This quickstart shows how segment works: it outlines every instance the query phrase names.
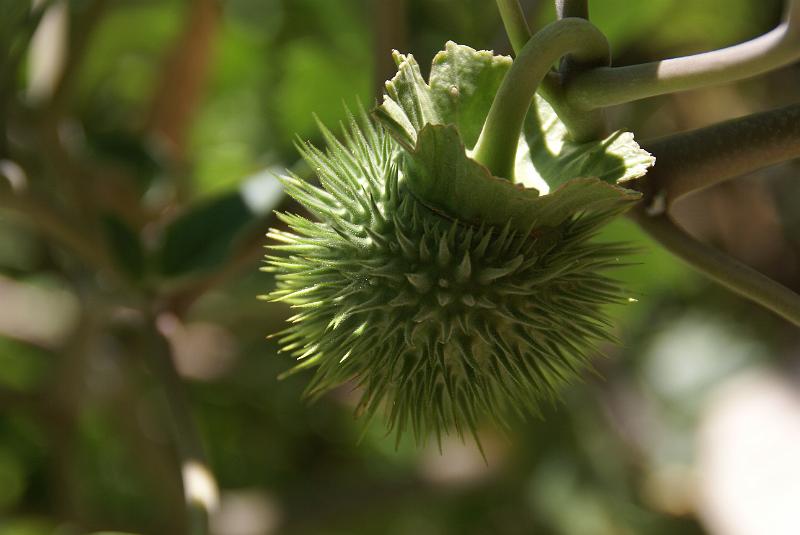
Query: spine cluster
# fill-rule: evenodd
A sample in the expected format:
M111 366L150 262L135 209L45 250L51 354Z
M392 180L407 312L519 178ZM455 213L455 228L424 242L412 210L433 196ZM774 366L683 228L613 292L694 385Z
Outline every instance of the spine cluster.
M520 232L508 224L502 227L467 223L430 209L403 186L403 152L380 127L365 119L360 126L355 120L340 141L323 128L330 149L325 153L311 146L303 147L304 156L316 171L321 188L295 177L285 177L286 190L319 220L314 221L298 215L281 214L289 229L270 232L282 255L269 257L270 270L275 272L279 287L268 298L291 304L297 312L279 338L282 349L301 361L294 369L317 368L307 393L313 397L352 379L363 391L358 410L372 416L382 404L387 408L389 427L399 434L410 428L418 438L452 429L474 434L478 423L487 417L505 422L509 413L534 414L542 401L554 401L562 384L582 372L597 340L610 339L601 306L624 299L617 284L601 272L617 264L623 248L588 241L598 227L610 217L607 212L571 218L559 227Z

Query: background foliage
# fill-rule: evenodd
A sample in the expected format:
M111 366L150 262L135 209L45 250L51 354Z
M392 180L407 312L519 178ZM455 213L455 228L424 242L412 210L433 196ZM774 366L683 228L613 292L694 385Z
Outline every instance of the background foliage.
M538 420L519 423L508 437L486 427L487 464L473 446L448 441L443 454L386 437L380 421L363 431L351 414L356 396L346 387L310 406L299 400L308 377L275 378L292 365L264 336L279 329L290 310L254 299L272 287L270 276L257 270L274 209L292 209L272 175L288 168L308 175L292 145L295 138L319 140L312 112L329 125L345 117L342 104L371 103L391 70L390 47L413 53L424 69L446 40L507 53L510 49L493 2L482 0L225 0L77 0L68 2L69 27L64 75L48 85L28 53L17 77L5 70L25 29L26 1L7 0L0 33L3 54L1 171L14 181L10 160L21 165L30 196L45 199L69 221L84 225L90 261L55 240L34 205L0 206L0 535L68 534L113 529L144 533L179 533L184 525L180 492L160 393L145 365L135 309L144 297L165 304L158 326L169 337L222 493L222 508L212 522L218 534L478 534L759 533L741 528L787 517L800 525L776 498L757 506L725 488L778 496L797 496L798 462L780 448L800 444L800 402L797 398L800 334L787 323L701 279L644 238L627 220L612 224L604 238L630 240L643 247L635 265L619 270L639 302L613 310L621 345L605 347L594 374L565 392L565 401ZM800 290L800 190L796 164L789 163L714 188L677 205L676 214L688 229L796 290ZM629 1L608 0L591 4L592 19L609 37L617 64L646 61L738 43L774 27L781 13L778 0ZM799 100L800 69L793 67L732 86L656 98L609 110L612 127L628 127L642 140ZM746 426L735 404L751 399L777 401ZM535 27L553 18L550 2L524 1ZM763 472L775 464L773 479L732 469L740 452ZM752 450L735 449L756 435L762 438Z

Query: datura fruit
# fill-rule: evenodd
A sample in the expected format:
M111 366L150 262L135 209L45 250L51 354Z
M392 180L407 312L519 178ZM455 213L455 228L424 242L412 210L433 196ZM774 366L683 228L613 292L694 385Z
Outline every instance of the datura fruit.
M277 289L266 298L288 303L295 309L288 328L277 335L281 347L300 361L293 369L317 368L307 392L313 397L351 380L361 388L358 412L371 416L384 406L389 428L399 434L409 429L419 438L450 431L475 435L478 423L488 418L507 425L509 415L537 413L542 402L556 401L560 387L586 369L597 342L611 338L604 305L628 300L618 283L605 274L628 251L625 245L597 243L591 239L599 228L626 210L640 195L623 184L644 174L654 159L637 145L630 133L618 132L599 142L572 144L563 124L544 100L535 96L520 136L513 179L495 176L470 156L495 95L512 59L450 43L434 59L429 81L425 82L413 57L394 53L399 73L386 84L387 93L374 118L353 116L339 139L322 126L326 151L305 143L300 150L319 180L319 187L294 175L282 178L286 191L312 214L315 221L293 213L278 215L288 228L269 231L277 255L268 257L268 270L276 273Z

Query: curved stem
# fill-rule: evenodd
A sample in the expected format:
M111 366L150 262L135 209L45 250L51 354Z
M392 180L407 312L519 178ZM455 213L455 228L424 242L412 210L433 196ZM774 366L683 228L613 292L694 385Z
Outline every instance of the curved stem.
M652 141L643 143L644 147L656 156L656 164L640 182L646 197L662 201L665 208L682 196L734 177L789 159L800 157L800 103L785 107L731 120L696 130L672 135Z
M566 54L572 54L574 60L580 63L608 64L610 58L608 44L602 32L583 19L569 18L553 22L535 34L521 50L498 90L474 150L473 158L488 167L495 176L512 179L518 139L532 99L540 83L548 73L554 63Z
M651 217L640 208L631 212L631 217L652 237L668 250L708 277L736 293L767 308L796 325L800 326L800 295L750 267L725 254L698 241L679 227L665 214Z
M193 535L205 535L209 533L209 515L216 507L218 499L218 488L212 472L207 461L199 434L191 415L191 410L184 394L182 381L175 367L173 354L168 341L157 328L155 318L151 318L149 331L150 337L150 347L149 353L152 372L159 382L164 394L173 430L175 445L181 466L181 475L189 525L189 533Z
M561 19L573 17L589 20L589 15L588 0L555 0L555 6L557 18ZM575 65L569 56L565 56L562 60L559 70L562 75L562 82L566 82L572 75L582 70L579 65Z
M602 138L605 134L605 119L601 110L586 111L575 109L569 105L565 98L564 91L561 85L562 78L557 72L549 72L541 82L537 92L548 102L565 125L572 138L577 141L585 141ZM531 32L524 14L518 0L496 0L503 23L515 54L519 54L531 37Z
M796 1L789 6L786 20L773 30L752 40L733 46L709 52L683 57L630 66L595 68L571 79L566 88L566 97L571 104L581 109L587 110L620 104L649 97L706 86L727 83L754 76L776 69L800 59L800 37L797 26L800 16Z

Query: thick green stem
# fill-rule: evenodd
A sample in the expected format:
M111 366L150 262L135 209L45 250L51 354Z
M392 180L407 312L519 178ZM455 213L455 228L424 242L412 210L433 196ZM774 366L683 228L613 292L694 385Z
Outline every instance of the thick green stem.
M169 343L157 329L155 319L151 318L149 327L150 341L149 355L152 372L159 382L164 394L181 469L181 477L186 503L190 535L207 535L209 531L209 515L216 508L218 497L217 484L207 461L199 434L192 418L190 408L184 393L182 381L175 368L174 359Z
M558 116L564 123L572 138L577 141L585 141L603 138L605 134L605 119L601 110L594 110L589 112L572 108L566 100L562 86L562 78L557 72L549 72L541 82L537 92L552 106ZM531 37L531 33L523 11L518 0L497 0L497 5L505 28L515 54L519 54Z
M783 161L800 157L800 103L782 108L731 120L700 129L672 135L642 144L645 148L656 156L656 164L640 182L647 197L667 208L677 199L687 194L740 175Z
M532 99L539 85L556 61L566 54L571 54L576 62L588 64L608 64L610 60L608 44L602 33L584 19L568 18L551 23L532 37L519 53L496 95L475 148L473 156L477 161L487 166L495 176L512 179L517 145L524 120L530 108Z
M566 99L579 109L590 110L669 93L731 82L765 73L800 59L800 30L797 26L800 19L800 2L792 2L789 6L784 22L768 33L741 44L710 52L631 66L594 68L569 80L566 89Z
M725 254L698 241L675 224L667 215L649 216L642 207L630 213L634 220L652 237L668 250L708 277L734 292L763 306L800 327L800 296L796 293L759 272Z

